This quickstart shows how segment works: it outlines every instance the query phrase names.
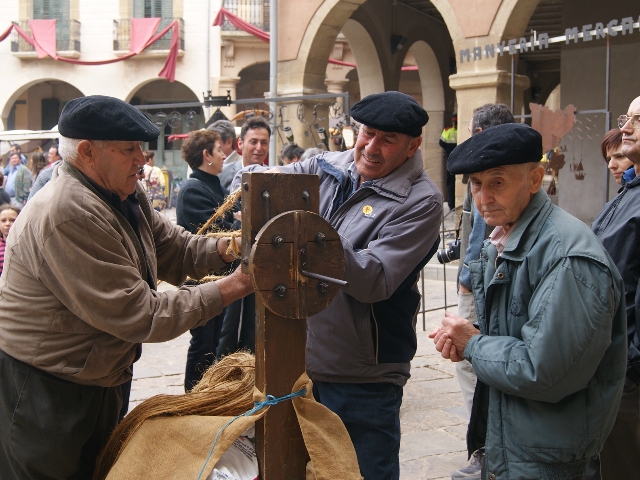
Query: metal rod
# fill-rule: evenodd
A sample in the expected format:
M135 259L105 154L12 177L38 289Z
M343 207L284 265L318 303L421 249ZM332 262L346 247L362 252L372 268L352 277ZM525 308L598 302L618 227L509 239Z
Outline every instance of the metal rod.
M433 308L433 309L424 310L423 314L424 313L427 313L444 309L448 309L450 307L454 307L459 305L457 304L453 304L451 305L446 305L442 307ZM424 331L424 328L423 329Z
M277 54L278 52L278 29L277 0L270 0L270 84L270 91L269 96L272 98L277 97L277 82L278 60ZM277 128L275 127L276 121L275 115L277 106L275 102L269 102L269 110L273 113L273 122L274 126L272 128L269 149L269 165L276 166L276 132Z
M610 112L606 109L597 109L595 110L591 110L575 111L574 113L575 115L584 114L593 114L602 113L606 114ZM513 115L513 117L517 119L521 119L532 118L532 114L527 114L525 115Z
M423 331L426 331L426 316L425 311L426 307L425 294L425 282L424 267L420 274L421 282L421 292L422 314L422 325Z
M443 264L443 275L444 297L444 305L445 311L448 307L447 300L447 295L446 274L446 264ZM444 222L445 216L443 210L442 215L442 229L443 249L445 245L445 226Z
M268 103L272 101L279 102L300 101L304 100L327 99L341 97L345 98L345 111L348 115L350 111L348 104L349 95L347 91L342 93L320 94L293 96L280 96L264 98L256 98L233 100L228 104L233 105L249 104L262 103ZM135 107L140 110L147 110L173 108L194 107L206 107L205 103L199 102L185 102L181 103L158 104L146 105L136 105Z
M206 23L207 27L206 42L206 52L205 73L206 77L205 82L205 91L210 91L211 87L210 56L210 47L211 49L210 34L211 28L208 26L211 25L211 2L207 2L207 6ZM206 107L205 118L205 123L210 116L210 108L209 106Z
M611 127L610 102L610 36L607 34L606 59L605 82L605 109L607 110L605 116L605 133L609 131ZM610 190L609 186L610 182L610 171L607 164L605 170L605 181L604 206L608 202Z
M304 276L310 278L333 284L338 285L343 287L348 286L348 282L330 277L302 270L300 273Z
M510 103L510 110L512 114L514 113L515 91L515 55L511 55L511 87L510 92L511 96Z
M231 104L245 104L256 103L256 101L263 102L277 101L277 102L300 101L306 100L323 99L329 99L333 98L340 97L348 98L348 92L341 93L337 93L317 94L310 95L290 96L281 96L265 98L243 99L232 101Z

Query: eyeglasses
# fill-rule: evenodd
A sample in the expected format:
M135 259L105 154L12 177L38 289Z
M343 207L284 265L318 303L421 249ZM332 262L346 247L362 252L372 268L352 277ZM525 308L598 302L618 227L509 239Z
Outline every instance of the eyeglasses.
M618 122L619 128L623 128L626 124L627 122L631 120L631 124L632 128L640 128L640 114L634 114L630 116L624 115L622 115L618 117Z

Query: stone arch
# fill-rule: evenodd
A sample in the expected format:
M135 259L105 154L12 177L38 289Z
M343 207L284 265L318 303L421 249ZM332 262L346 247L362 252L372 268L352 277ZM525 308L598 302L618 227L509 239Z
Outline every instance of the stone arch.
M354 0L347 2L340 0L326 0L320 3L308 22L295 57L283 59L279 63L279 90L283 93L302 93L321 92L325 91L326 62L330 55L336 38L345 23L359 6L367 0Z
M241 69L237 74L240 79L236 86L236 98L254 98L263 96L265 92L269 92L269 82L270 66L269 62L255 62Z
M540 0L504 0L495 18L492 28L494 30L504 38L516 38L522 36L532 15L539 4Z
M441 69L436 54L430 45L423 40L417 40L407 50L412 53L417 65L422 96L422 105L429 114L430 119L423 131L422 155L425 168L429 174L442 189L445 185L446 176L442 159L442 152L438 142L444 122L445 110L445 94Z
M175 175L186 178L187 164L182 159L180 150L182 141L169 141L169 136L175 134L181 134L204 127L205 121L203 107L194 107L173 107L144 111L151 116L153 121L157 120L156 116L160 111L169 117L174 110L181 114L180 121L175 127L168 123L164 127L160 127L161 135L158 140L146 143L145 148L154 151L156 165L160 167L164 166ZM187 85L179 81L171 82L157 78L150 78L139 83L126 97L126 101L135 104L164 104L177 103L200 102L197 94ZM195 112L194 123L190 125L187 121L187 114L191 111Z
M32 80L22 85L8 97L2 109L1 116L4 130L8 128L8 120L12 109L17 100L31 89L39 85L53 82L53 87L58 86L63 86L66 91L59 95L63 98L55 97L63 101L67 101L84 95L80 89L71 83L62 79L53 77L41 78ZM28 120L30 124L28 129L39 130L39 126L33 124L34 120ZM50 95L42 98L52 98Z
M383 74L377 50L375 45L368 31L358 22L354 20L348 19L342 27L342 32L347 40L355 59L357 67L360 87L360 93L362 97L374 93L378 93L385 90Z

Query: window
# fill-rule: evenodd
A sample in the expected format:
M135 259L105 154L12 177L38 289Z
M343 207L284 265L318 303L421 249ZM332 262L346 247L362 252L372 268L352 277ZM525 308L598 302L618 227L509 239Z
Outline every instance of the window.
M173 0L133 0L133 18L173 18ZM69 0L62 0L67 1Z
M70 0L32 0L33 10L32 19L56 19L60 21L69 21L70 17Z

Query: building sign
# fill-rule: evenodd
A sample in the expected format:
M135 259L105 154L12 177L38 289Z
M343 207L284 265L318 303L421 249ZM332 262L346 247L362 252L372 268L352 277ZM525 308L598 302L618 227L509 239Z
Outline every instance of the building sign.
M490 57L494 58L496 54L502 56L506 53L513 56L519 52L547 49L550 43L564 42L569 45L572 40L576 44L580 39L584 42L606 38L607 35L614 37L620 33L624 35L633 33L634 29L640 29L640 16L635 23L633 17L625 17L620 21L613 19L605 25L599 22L594 25L590 24L583 25L580 29L576 27L565 29L565 35L550 38L547 33L536 34L535 30L528 40L524 37L513 39L495 44L489 44L482 47L478 46L471 49L462 49L459 53L459 59L460 63L482 60Z

